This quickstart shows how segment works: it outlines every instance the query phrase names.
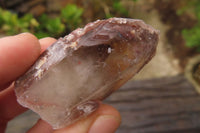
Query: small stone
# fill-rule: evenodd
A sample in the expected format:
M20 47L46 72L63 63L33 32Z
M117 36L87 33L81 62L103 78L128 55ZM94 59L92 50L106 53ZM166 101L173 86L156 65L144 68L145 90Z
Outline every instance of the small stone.
M47 49L27 72L16 81L15 86L15 90L18 102L23 106L29 108L40 115L42 119L48 122L55 129L62 128L90 114L98 108L99 102L105 98L129 80L133 76L140 71L143 66L151 60L155 53L158 41L158 31L143 22L144 21L139 20L120 18L110 18L112 19L102 20L87 24L83 29L77 29L67 36L61 38Z

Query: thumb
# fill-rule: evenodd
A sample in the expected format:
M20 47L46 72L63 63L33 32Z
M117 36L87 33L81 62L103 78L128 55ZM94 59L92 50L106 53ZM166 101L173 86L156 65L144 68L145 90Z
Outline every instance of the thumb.
M119 126L121 121L121 117L118 111L114 108L109 105L101 104L99 108L92 114L88 117L73 124L65 128L58 130L55 131L55 133L114 133Z
M75 123L64 128L53 131L50 125L49 125L45 122L41 120L31 129L30 129L28 133L69 133L114 133L119 126L121 121L121 117L118 111L114 108L109 105L101 104L97 110L93 113L84 119L80 120Z

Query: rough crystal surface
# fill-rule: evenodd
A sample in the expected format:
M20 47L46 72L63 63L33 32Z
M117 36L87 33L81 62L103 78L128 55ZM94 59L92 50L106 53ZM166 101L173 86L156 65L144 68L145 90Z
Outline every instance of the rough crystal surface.
M62 128L92 113L98 106L98 101L103 99L117 89L133 76L154 56L158 40L158 31L143 22L144 21L139 20L120 18L113 18L105 20L100 20L87 24L84 28L80 28L74 31L70 34L60 39L48 48L28 71L15 82L15 90L18 102L22 105L29 108L37 113L46 121L52 125L54 129Z

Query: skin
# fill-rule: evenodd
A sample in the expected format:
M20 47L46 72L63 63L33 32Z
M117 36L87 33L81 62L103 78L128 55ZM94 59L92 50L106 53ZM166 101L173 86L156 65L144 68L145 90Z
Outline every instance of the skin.
M16 98L14 91L14 87L13 83L16 79L18 77L27 71L27 70L36 60L43 51L51 44L57 40L53 38L44 38L39 40L33 35L29 33L22 33L22 34L0 38L0 132L3 133L5 132L7 123L15 117L28 110L17 103ZM49 124L44 121L40 119L27 133L114 133L119 126L121 121L120 115L118 111L109 105L101 104L100 103L100 107L96 111L86 118L79 121L69 126L62 129L57 130L53 130Z

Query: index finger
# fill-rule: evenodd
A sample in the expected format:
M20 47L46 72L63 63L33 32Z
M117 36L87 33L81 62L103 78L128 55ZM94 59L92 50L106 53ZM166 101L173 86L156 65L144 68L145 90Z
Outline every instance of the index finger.
M25 33L21 34L14 36L5 37L0 39L0 88L12 82L13 81L27 70L34 62L38 57L40 54L40 44L37 38L33 35L29 33Z

